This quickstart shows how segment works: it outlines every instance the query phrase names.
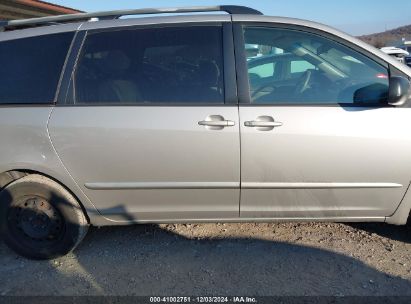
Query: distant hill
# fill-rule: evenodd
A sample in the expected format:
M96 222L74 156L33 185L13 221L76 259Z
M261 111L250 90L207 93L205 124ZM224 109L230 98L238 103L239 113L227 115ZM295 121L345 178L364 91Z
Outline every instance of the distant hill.
M367 35L364 35L357 38L359 38L364 41L379 48L387 45L387 43L400 40L403 38L407 38L411 40L411 25L406 25L408 26L404 26L384 32Z

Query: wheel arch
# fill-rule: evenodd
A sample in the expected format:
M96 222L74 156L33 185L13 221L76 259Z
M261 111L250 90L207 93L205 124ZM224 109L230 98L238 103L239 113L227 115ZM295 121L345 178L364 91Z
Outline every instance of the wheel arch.
M392 215L388 217L386 217L386 223L397 225L404 225L408 223L411 219L410 214L411 216L411 183L410 183L400 204Z
M41 171L30 169L23 169L14 169L6 171L0 173L0 192L9 184L23 177L28 175L35 174L40 175L46 177L62 186L76 199L80 206L89 224L91 223L90 215L89 214L90 210L90 206L86 206L83 201L74 191L59 179L51 175ZM93 205L91 203L87 204L90 205L97 211Z
M18 170L9 170L11 171L6 171L2 173L0 173L0 191L9 184L14 181L28 174L24 171Z

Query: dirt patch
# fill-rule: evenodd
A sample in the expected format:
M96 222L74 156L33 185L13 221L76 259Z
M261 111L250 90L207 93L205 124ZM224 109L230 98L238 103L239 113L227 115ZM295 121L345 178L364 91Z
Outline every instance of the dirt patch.
M294 223L259 224L243 224L141 225L122 227L93 228L75 253L52 261L31 261L18 256L0 242L0 294L5 295L239 295L329 295L333 296L364 295L411 295L411 230L409 226L400 227L383 224Z

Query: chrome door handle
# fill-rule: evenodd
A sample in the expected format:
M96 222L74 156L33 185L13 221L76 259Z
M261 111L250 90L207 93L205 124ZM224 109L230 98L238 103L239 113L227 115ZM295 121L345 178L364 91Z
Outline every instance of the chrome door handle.
M252 127L259 131L268 131L272 130L276 127L279 127L283 125L283 123L278 121L275 121L273 117L271 116L258 116L255 120L247 121L244 122L244 126L248 127Z
M198 125L203 126L205 126L206 129L211 130L221 130L225 128L226 127L234 126L235 122L230 120L226 120L223 116L219 115L209 115L203 120L198 122Z
M203 121L199 121L198 124L202 126L215 126L219 127L234 126L235 124L235 122L230 120L214 121L210 121L204 120Z
M272 121L245 121L244 124L247 127L279 127L283 125L283 123L282 122Z

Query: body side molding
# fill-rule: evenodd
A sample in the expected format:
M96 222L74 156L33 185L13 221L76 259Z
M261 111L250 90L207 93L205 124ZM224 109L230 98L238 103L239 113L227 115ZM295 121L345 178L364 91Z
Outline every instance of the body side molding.
M92 190L114 190L137 189L227 189L240 188L240 183L234 182L92 182L84 184L86 188ZM241 183L241 189L326 189L367 188L399 188L403 186L402 184L385 182L375 183L333 183L329 182L313 183L308 182L306 183L272 183L250 182Z

